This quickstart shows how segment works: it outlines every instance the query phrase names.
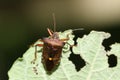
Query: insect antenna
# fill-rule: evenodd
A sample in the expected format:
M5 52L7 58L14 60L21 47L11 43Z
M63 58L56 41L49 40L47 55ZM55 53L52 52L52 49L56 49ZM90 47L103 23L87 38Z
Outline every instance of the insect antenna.
M53 33L53 31L51 29L47 28L47 30L50 35L51 37Z
M84 28L76 28L78 29L73 29L72 31L84 30Z
M54 32L56 32L56 22L55 13L51 14L53 15L53 22L54 28Z

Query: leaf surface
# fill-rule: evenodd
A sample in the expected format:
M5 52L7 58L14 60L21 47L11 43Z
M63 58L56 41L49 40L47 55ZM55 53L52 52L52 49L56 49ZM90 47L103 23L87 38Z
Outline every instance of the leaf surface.
M66 44L63 49L60 65L55 67L58 68L50 74L47 74L45 69L44 68L42 62L41 64L42 52L42 47L39 47L38 49L39 51L37 55L37 60L35 64L31 64L31 60L32 61L34 57L35 47L30 47L24 54L22 58L18 58L14 63L10 70L8 72L9 80L119 80L120 78L119 73L120 75L120 44L118 43L114 44L111 46L111 50L107 52L105 51L103 46L102 45L103 40L109 38L111 34L103 32L91 31L90 34L86 35L85 34L83 38L78 38L77 41L78 44L72 48L74 54L80 54L80 55L86 63L86 64L81 70L77 72L75 68L75 65L67 58L69 57L71 52L70 49L70 45ZM60 38L63 39L63 38L67 38L68 34L69 34L70 39L68 41L69 44L73 45L74 44L73 37L74 39L74 35L72 35L72 30L68 30L64 32L59 32ZM108 62L108 58L105 54L109 55L114 54L116 57L117 55L117 66L112 68L109 68ZM38 75L37 74L36 75L33 67L36 67ZM34 44L41 43L43 42L38 41Z

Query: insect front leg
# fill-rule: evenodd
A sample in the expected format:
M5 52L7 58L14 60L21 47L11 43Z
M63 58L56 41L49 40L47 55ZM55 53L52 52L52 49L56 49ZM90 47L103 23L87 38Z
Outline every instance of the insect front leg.
M69 39L69 35L68 33L67 38L61 39L59 40L65 43L66 44L67 44L71 47L75 46L76 45L72 45L69 43L64 41L68 41L70 38Z
M74 47L72 46L77 46L73 44L75 43L72 44L67 41L70 40L69 35L68 33L67 38L63 39L59 39L66 44L68 44L63 47L63 52L66 52L70 50L70 48Z
M30 62L33 64L35 64L35 62L37 59L37 48L38 46L41 47L44 45L42 44L36 44L35 47L34 59Z
M63 42L65 41L67 41L71 38L69 38L69 34L67 34L67 38L61 39L59 40Z

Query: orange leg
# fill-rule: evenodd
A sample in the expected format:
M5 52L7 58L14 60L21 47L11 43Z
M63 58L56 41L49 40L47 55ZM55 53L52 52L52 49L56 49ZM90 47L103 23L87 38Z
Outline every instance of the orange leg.
M42 44L36 44L35 47L34 59L30 62L34 64L35 64L35 62L37 58L37 46L42 47L44 45Z
M60 39L60 41L64 41L62 42L67 41L70 39L68 38L64 39ZM76 45L71 45L67 42L65 43L71 46L69 47L72 47Z
M35 47L39 46L40 47L44 46L42 45L44 44L36 44Z
M60 41L64 41L62 42L69 40L68 38L64 39L60 39Z
M60 41L64 41L62 42L67 41L69 40L69 35L68 33L67 38L63 39L60 39Z

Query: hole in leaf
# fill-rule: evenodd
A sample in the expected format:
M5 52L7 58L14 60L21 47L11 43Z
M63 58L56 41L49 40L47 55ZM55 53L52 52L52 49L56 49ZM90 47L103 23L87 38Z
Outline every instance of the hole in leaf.
M112 54L113 55L109 55L108 57L108 61L109 67L115 67L117 64L117 56L116 56Z
M107 39L105 40L104 40L102 44L105 48L106 51L110 51L111 47L110 49L111 42L109 40L111 39Z
M75 36L73 40L74 40L74 43L76 46L77 42L76 41L78 37L84 37L82 36L89 33L89 31L83 30L76 30L78 31L73 31L73 33Z
M70 55L69 60L72 61L73 65L74 64L77 71L81 71L79 70L85 66L85 62L81 57L79 54L73 54L73 51Z
M74 45L77 45L77 42L76 41L78 37L75 36L73 39L74 41Z
M111 35L112 36L108 39L105 39L102 44L103 44L104 47L105 45L105 50L108 51L111 49L110 46L110 45L115 43L116 42L120 43L120 39L118 34L120 34L120 28L113 28L113 26L119 26L117 25L108 26L111 27L109 29L105 29L101 31L109 32Z

